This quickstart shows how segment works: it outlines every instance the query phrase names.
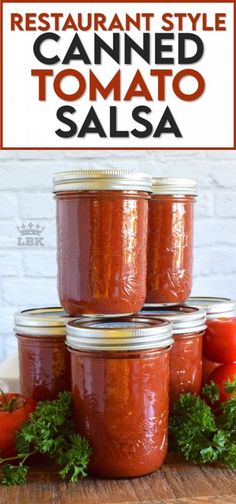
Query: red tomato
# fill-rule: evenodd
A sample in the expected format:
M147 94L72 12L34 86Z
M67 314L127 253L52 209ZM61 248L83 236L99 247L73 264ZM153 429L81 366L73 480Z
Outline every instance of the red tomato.
M220 366L220 364L219 363L215 363L211 361L210 361L204 357L203 356L202 365L202 385L204 385L208 382L208 378L212 371L216 368Z
M10 457L15 455L14 439L16 431L17 431L22 423L28 419L29 415L35 408L37 403L31 399L26 399L19 394L15 393L6 393L8 394L1 393L0 396L0 457Z
M230 393L225 392L224 388L225 386L225 382L229 381L233 382L234 379L236 379L236 363L232 363L232 364L221 365L219 366L215 369L213 371L210 375L208 379L209 384L212 380L218 386L220 393L219 402L222 402L232 398L232 397L236 396L236 392Z
M225 319L220 319L208 320L207 325L207 329L204 335L203 342L203 355L209 360L213 362L224 364L231 363L236 361L236 317Z

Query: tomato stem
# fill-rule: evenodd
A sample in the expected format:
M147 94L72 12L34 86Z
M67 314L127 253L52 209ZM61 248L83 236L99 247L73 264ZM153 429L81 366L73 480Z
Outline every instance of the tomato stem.
M0 403L0 411L7 411L11 412L22 407L25 403L25 399L17 394L10 398L8 396L6 393L5 394L1 388L0 391L0 392L2 396L2 400Z
M7 398L5 393L0 387L0 392L2 396L4 404L5 403L7 402Z

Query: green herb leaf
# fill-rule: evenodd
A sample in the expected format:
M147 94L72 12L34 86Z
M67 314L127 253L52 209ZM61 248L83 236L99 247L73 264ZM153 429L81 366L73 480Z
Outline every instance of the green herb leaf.
M63 479L67 476L70 478L69 481L74 482L80 477L84 477L87 475L86 470L92 450L89 446L88 441L84 438L80 436L75 434L71 434L69 438L70 448L66 452L62 452L59 461L60 465L64 465L63 469L59 473Z
M86 476L86 470L91 452L91 449L87 440L75 433L75 428L73 418L72 395L68 392L64 392L59 394L57 399L53 401L45 401L39 402L34 412L31 413L29 419L21 425L20 430L16 433L15 442L17 453L15 459L20 461L18 466L12 466L8 464L4 464L4 476L2 483L9 485L14 484L22 484L25 480L28 469L24 464L30 455L34 453L48 454L56 464L62 467L59 472L62 478L68 477L70 481L76 481L80 477ZM0 464L8 460L1 459Z
M26 481L26 476L29 468L25 465L20 464L17 466L9 464L5 464L2 466L2 470L3 476L1 482L3 484L8 486L13 485L23 485Z
M219 390L216 384L215 384L212 380L210 384L204 384L206 385L202 388L202 392L203 396L207 397L210 399L211 403L213 403L219 400Z
M223 459L222 461L230 468L235 470L236 468L236 442L233 444L229 444L228 449L224 454Z
M236 469L236 397L231 398L220 405L220 412L209 407L206 403L204 397L209 397L213 403L217 400L217 389L212 382L209 386L202 388L203 398L190 394L182 394L175 405L172 416L170 420L170 431L175 449L183 454L186 459L194 463L211 463L217 461L223 463L232 469Z
M217 418L217 423L222 429L233 432L236 432L236 396L220 404L221 412L221 413Z
M212 443L213 437L217 430L213 413L210 407L206 404L204 400L189 393L181 395L179 399L175 405L173 415L170 420L170 432L173 432L177 450L182 452L187 460L196 463L203 463L216 460L215 449Z
M233 381L232 381L229 379L228 381L224 382L224 388L227 393L236 393L236 376L235 374Z
M53 401L45 401L39 402L35 411L30 416L29 421L22 424L20 432L16 434L16 446L18 451L22 452L29 451L33 445L35 450L42 454L47 453L53 454L64 441L65 436L67 432L71 432L73 428L72 419L72 403L71 394L68 392L64 392L59 395L57 399Z
M229 433L226 432L228 431L218 430L214 436L213 439L213 443L215 447L216 447L218 451L218 456L221 452L222 454L226 448L227 450L227 446L229 439Z

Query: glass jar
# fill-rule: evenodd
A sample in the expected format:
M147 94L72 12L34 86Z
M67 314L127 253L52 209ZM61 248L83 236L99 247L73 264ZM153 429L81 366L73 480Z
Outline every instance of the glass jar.
M65 343L66 333L66 323L72 319L66 315L62 309L58 308L43 308L26 310L15 314L15 330L18 341L19 367L20 383L20 391L24 397L32 397L37 401L50 399L51 400L56 398L60 391L70 390L70 361L68 349Z
M189 179L167 178L153 178L153 193L149 205L148 257L147 281L147 295L146 302L151 303L177 304L185 301L191 293L192 285L193 229L193 208L195 200L196 190L196 185L194 181Z
M67 342L71 353L72 391L75 410L76 425L79 433L87 437L93 450L88 473L111 478L142 476L156 470L163 462L167 451L168 431L169 383L169 349L172 342L171 324L167 322L142 318L133 316L120 319L96 319L84 322L80 321L70 322L67 326Z
M181 394L189 392L193 394L197 394L201 391L202 375L202 344L204 331L206 327L205 323L206 317L206 312L197 308L188 307L183 305L172 307L148 307L147 304L141 312L141 316L155 317L166 320L172 323L174 343L171 348L170 355L170 408L172 409L174 404Z
M203 385L207 382L212 371L221 364L228 364L236 362L236 302L227 298L205 297L190 297L185 304L193 306L200 307L206 310L207 326L203 340Z
M151 192L151 176L137 172L86 170L88 171L66 172L57 174L54 179L54 189L56 193L57 207L58 278L58 283L60 302L69 315L90 314L99 314L103 315L135 313L140 310L145 300L146 292L146 269L147 261L146 256L149 192Z

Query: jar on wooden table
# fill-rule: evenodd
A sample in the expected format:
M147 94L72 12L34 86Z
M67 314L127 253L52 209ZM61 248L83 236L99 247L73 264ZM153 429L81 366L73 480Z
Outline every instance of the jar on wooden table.
M67 342L71 356L72 390L77 431L88 439L93 451L89 467L89 473L99 476L113 478L142 476L158 469L163 462L167 452L168 429L169 393L169 352L172 341L172 329L170 323L160 320L151 320L134 316L120 319L99 319L70 322L67 326Z

